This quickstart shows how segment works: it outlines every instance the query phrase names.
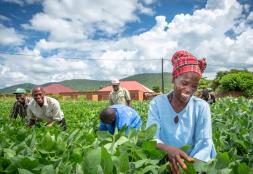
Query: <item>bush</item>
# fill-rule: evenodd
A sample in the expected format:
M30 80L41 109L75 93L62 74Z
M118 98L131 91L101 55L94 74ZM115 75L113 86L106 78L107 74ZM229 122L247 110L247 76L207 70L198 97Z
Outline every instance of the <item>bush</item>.
M246 71L242 71L240 72L235 72L229 73L225 75L220 79L219 83L222 90L227 92L228 91L241 91L245 97L253 97L253 74L250 72Z
M159 93L160 91L160 87L158 86L153 86L152 89L154 92Z

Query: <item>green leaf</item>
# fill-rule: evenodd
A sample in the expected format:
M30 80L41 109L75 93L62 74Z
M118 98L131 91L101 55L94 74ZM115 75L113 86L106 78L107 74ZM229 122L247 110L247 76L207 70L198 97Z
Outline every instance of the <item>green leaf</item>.
M44 136L44 138L42 140L40 145L42 149L44 149L46 151L51 152L49 151L54 150L53 147L54 147L54 143L52 138L49 132Z
M184 170L184 173L187 174L195 174L196 172L195 168L194 167L193 163L191 163L185 160L186 161L184 161L187 167L188 168Z
M76 149L75 147L72 151L70 156L73 161L76 162L81 162L82 160L82 149L78 147Z
M30 140L28 144L28 145L32 150L34 148L36 141L36 133L34 129L33 128L32 136L31 134Z
M101 168L100 164L101 160L101 148L99 147L95 149L93 149L87 152L87 154L85 158L85 162L83 167L85 171L85 173L93 174L97 174Z
M77 129L73 131L69 136L67 142L68 145L70 145L74 140L77 136L79 132L79 129Z
M126 173L129 168L129 162L128 153L124 151L123 153L122 151L119 157L119 168L120 172Z
M203 162L196 159L195 158L195 163L194 161L193 165L196 171L200 172L204 172L202 173L207 172L210 167L208 166L211 164Z
M17 157L13 157L11 160L14 165L18 168L27 169L32 169L38 166L39 164L38 160L32 157L20 156L15 156Z
M215 167L217 169L222 169L228 167L228 166L230 162L229 157L227 152L223 152L225 153L218 153L217 158L216 157L217 161Z
M55 172L53 165L51 164L52 165L47 165L42 168L41 173L42 174L54 174Z
M4 157L7 158L11 158L15 156L16 156L16 152L14 150L7 148L5 148L3 149L4 153Z
M112 141L112 135L107 131L97 131L96 133L98 140L103 141Z
M26 169L24 169L18 168L18 170L19 174L33 174L33 173Z
M111 156L104 147L103 149L102 147L101 152L101 157L102 155L101 162L101 166L104 173L107 174L112 173L113 169L113 164Z
M76 169L75 173L78 174L84 174L82 167L80 164L76 164Z
M154 137L157 129L157 125L155 124L152 125L145 130L144 132L145 136L145 140L152 140Z
M156 143L157 145L156 141L146 141L144 142L143 142L141 146L142 150L146 152L146 154L149 154L149 157L152 158L161 158L166 154L163 151L159 150L156 148Z
M184 151L185 152L191 149L191 146L190 145L186 145L180 148L180 149Z
M132 163L134 164L136 169L140 168L141 167L145 164L147 160L140 160Z
M130 140L138 138L137 137L138 133L136 129L134 128L129 128L128 137Z
M114 153L116 151L117 147L127 142L128 140L129 142L128 138L124 137L126 136L121 136L116 142L111 144L111 148L109 148L113 151L111 152Z
M142 171L143 174L147 173L158 174L158 167L153 165L149 165L145 167Z
M237 171L239 174L243 173L241 174L249 174L250 170L250 168L244 163L240 163L237 169Z

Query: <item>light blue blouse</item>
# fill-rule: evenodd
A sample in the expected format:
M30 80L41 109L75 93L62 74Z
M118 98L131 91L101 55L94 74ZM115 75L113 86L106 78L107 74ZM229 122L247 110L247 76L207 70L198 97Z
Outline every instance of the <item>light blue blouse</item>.
M170 145L179 148L186 145L190 145L191 149L187 152L189 156L193 157L200 160L207 162L216 156L216 153L212 138L212 134L211 117L210 109L208 103L201 99L194 96L192 96L190 100L186 106L181 112L177 113L174 110L167 97L168 94L163 94L154 98L151 102L149 108L147 126L148 127L153 124L157 124L158 130L157 128L156 136L157 142ZM177 124L174 122L174 118L178 115L179 120Z

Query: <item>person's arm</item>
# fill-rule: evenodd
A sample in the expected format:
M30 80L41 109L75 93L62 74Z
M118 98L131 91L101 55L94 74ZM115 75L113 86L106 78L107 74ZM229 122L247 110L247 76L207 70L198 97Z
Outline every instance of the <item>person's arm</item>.
M18 102L15 102L12 108L11 115L10 113L10 118L12 118L16 119L18 114Z
M216 152L214 146L212 138L212 128L210 108L208 104L206 103L204 103L203 109L196 119L196 126L194 136L194 145L190 155L191 156L202 161L208 162L209 161L216 156Z
M48 124L52 124L56 121L60 121L64 118L63 113L61 110L59 102L55 100L55 101L52 105L52 120L48 120Z
M112 96L111 92L109 95L109 105L113 105Z
M127 106L131 107L131 100L127 100Z
M127 102L127 106L131 106L131 99L129 91L125 89L125 98Z
M102 131L107 131L108 130L105 124L101 121L100 122L99 130Z
M27 115L28 121L27 126L31 128L35 123L36 118L29 107L28 105L27 111Z

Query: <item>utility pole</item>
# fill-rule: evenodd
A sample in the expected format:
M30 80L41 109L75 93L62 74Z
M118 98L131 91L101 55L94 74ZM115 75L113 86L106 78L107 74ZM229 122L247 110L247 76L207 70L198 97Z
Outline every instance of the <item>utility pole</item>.
M164 69L163 63L164 65L164 59L162 57L161 61L162 60L161 64L162 68L161 66L162 70L162 75L161 73L162 77L161 75L162 81L162 93L164 93L164 71L163 67Z

